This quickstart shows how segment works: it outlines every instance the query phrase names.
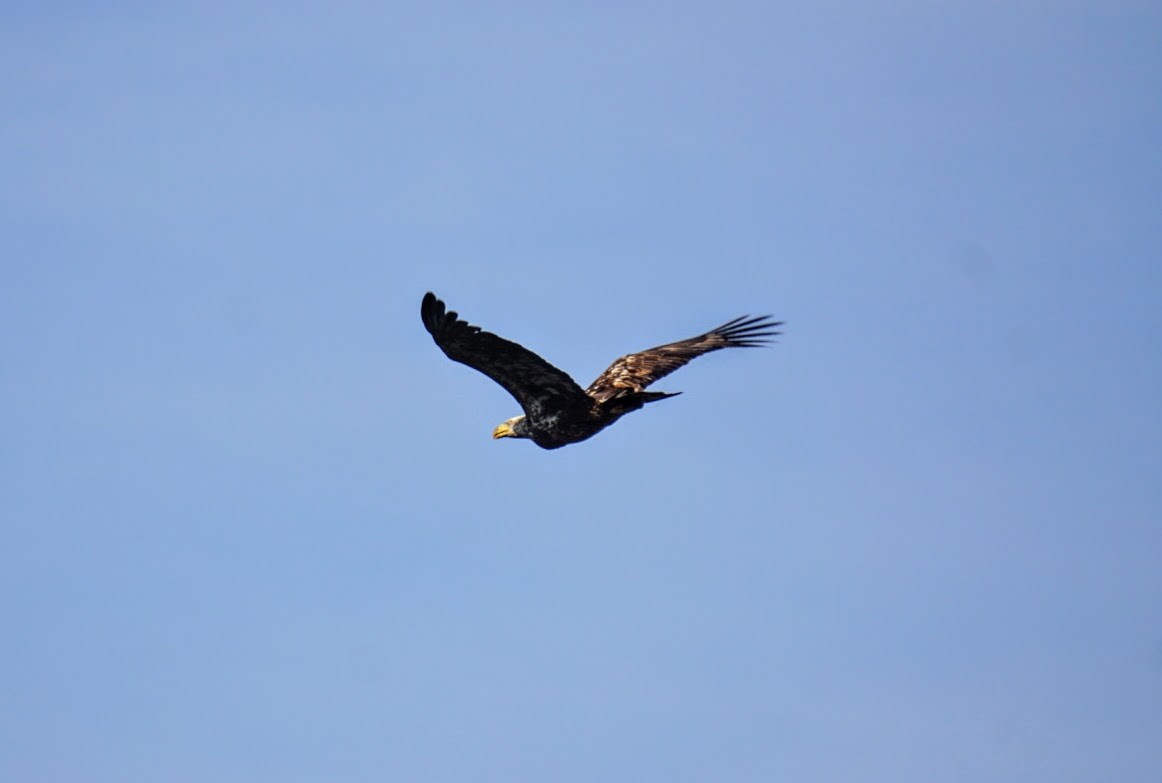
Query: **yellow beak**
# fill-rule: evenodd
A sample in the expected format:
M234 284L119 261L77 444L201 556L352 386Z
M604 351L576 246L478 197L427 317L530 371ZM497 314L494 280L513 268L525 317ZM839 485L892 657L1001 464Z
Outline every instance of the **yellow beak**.
M512 437L513 433L512 428L506 423L502 423L495 428L492 434L493 439L497 439L505 437Z

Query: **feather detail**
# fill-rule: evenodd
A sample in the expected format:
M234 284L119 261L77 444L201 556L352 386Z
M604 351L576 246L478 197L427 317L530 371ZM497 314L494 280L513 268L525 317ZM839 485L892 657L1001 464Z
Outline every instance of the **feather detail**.
M589 395L602 402L625 392L641 392L650 385L700 356L723 348L758 347L769 344L769 339L781 333L777 329L783 322L769 320L770 316L740 316L698 336L623 356L611 364L585 391Z

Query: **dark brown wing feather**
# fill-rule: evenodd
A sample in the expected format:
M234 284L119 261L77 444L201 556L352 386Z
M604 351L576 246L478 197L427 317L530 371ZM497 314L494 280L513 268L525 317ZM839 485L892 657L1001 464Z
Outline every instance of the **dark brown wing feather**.
M755 347L768 344L767 338L780 334L776 329L782 322L771 321L769 316L741 316L699 336L620 357L589 386L585 393L603 402L626 392L640 392L653 383L683 366L698 356L724 348L737 347Z
M581 388L566 374L526 348L460 320L456 311L447 311L444 303L429 292L422 298L421 317L425 327L437 344L449 358L482 372L506 389L520 404L528 416L535 418L577 404L590 404Z

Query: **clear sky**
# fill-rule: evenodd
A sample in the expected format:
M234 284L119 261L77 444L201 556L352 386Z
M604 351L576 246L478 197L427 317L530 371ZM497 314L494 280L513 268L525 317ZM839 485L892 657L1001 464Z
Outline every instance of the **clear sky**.
M1162 13L1152 2L257 3L8 3L0 27L0 628L0 779L11 781L482 781L550 783L732 781L1063 781L1158 781L1162 764ZM590 442L551 452L488 434L519 409L500 387L439 353L417 316L427 289L475 323L529 346L586 384L617 355L692 335L742 313L771 313L789 323L776 347L708 355L658 385L685 394L629 416Z

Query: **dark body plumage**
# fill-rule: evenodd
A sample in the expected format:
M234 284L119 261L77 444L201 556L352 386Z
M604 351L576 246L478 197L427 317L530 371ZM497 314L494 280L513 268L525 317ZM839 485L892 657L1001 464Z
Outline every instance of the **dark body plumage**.
M584 391L571 377L526 348L460 320L456 312L446 310L445 304L429 291L421 302L421 318L428 332L448 357L478 370L500 384L518 401L525 413L498 426L493 437L531 438L541 448L552 449L587 439L627 414L648 404L677 394L645 391L649 385L703 354L729 347L753 347L765 345L782 322L771 321L768 316L737 318L699 336L620 357Z

